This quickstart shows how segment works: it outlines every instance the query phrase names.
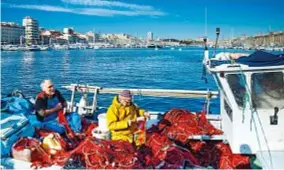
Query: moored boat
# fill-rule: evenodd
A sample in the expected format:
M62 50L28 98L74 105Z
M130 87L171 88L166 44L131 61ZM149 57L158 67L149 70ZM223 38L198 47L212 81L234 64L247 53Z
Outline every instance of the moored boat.
M162 48L162 46L154 44L151 44L146 47L148 48L153 48L157 49Z

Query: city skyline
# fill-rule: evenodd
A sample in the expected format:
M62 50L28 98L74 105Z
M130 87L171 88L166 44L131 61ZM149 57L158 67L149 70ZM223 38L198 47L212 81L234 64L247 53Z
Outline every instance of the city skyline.
M25 0L21 1L11 0L2 0L1 5L1 10L2 22L16 22L22 25L22 19L26 16L30 16L38 20L41 28L61 30L66 27L72 27L78 32L85 32L92 31L104 33L125 33L141 37L146 37L148 32L153 32L155 37L166 38L176 38L180 39L201 37L206 35L205 22L205 9L207 9L207 26L208 38L215 38L215 27L221 27L221 38L229 38L233 36L239 36L243 34L250 35L254 35L258 33L266 33L270 31L284 30L284 17L283 12L284 2L275 0L254 0L246 1L242 0L226 2L225 0L217 0L213 2L209 0L197 1L182 0L178 1L169 1L163 2L162 0L150 1L146 0L132 1L112 1L90 0L40 0Z

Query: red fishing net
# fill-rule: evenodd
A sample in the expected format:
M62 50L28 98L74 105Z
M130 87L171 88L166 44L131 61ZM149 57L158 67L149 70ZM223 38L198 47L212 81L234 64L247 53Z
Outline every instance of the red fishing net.
M178 146L171 141L165 136L157 133L152 133L147 136L147 140L145 146L139 148L140 158L141 160L147 168L164 168L171 169L182 168L183 164L185 160L189 161L189 166L191 167L195 167L200 165L198 161L190 152L190 151L184 148Z
M182 109L173 109L168 112L165 115L158 125L159 130L165 135L174 140L176 140L183 143L184 144L188 141L188 137L195 135L219 135L224 133L222 131L217 129L212 125L210 123L203 115L204 114L194 114L186 110Z
M246 155L236 154L232 154L231 150L228 144L224 144L223 142L217 141L198 141L190 140L188 144L188 147L192 152L198 159L203 167L211 167L219 169L234 169L238 168L245 169L249 169L250 167L250 157Z
M138 148L128 142L122 141L100 140L91 136L91 131L98 124L85 119L82 120L83 133L75 135L70 128L65 128L69 131L66 136L46 131L36 131L41 138L49 134L53 133L64 149L51 156L48 151L41 148L40 141L30 138L23 138L17 142L13 148L15 150L20 150L28 146L36 146L36 151L31 161L38 167L45 166L50 166L54 164L62 166L67 169L75 168L102 169L138 169L163 168L170 169L209 167L220 169L245 168L250 168L249 156L232 154L229 146L219 141L199 141L189 140L188 136L197 135L218 135L224 133L215 128L210 123L203 114L194 114L182 109L173 109L166 113L158 125L147 130L146 143ZM67 127L69 126L64 114L60 113L60 122Z

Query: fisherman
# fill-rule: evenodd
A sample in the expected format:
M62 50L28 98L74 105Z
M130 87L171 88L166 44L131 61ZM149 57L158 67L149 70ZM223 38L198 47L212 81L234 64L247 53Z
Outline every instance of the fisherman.
M53 131L61 134L65 132L65 127L61 124L58 123L58 112L67 106L66 100L64 98L59 91L55 89L53 82L49 79L46 79L41 82L41 87L42 91L37 95L35 103L36 116L38 121L40 122L39 127L44 129L51 130ZM81 118L79 114L74 112L66 114L67 114L66 118L71 128L75 133L79 133L81 130Z
M134 143L134 134L136 128L137 130L137 122L141 119L147 120L145 119L149 117L149 114L144 110L139 108L136 104L132 103L132 98L131 91L129 90L123 90L120 94L114 97L112 103L108 109L106 116L108 129L111 131L111 139L114 140L122 140L127 141L131 143Z

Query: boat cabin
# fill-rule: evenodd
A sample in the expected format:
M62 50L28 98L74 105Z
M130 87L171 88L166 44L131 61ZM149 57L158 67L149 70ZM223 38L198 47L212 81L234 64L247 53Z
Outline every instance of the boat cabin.
M222 61L214 59L215 58L208 60L206 65L207 69L213 76L218 86L220 94L220 98L221 124L227 141L230 145L232 152L236 154L254 154L258 156L268 165L263 167L273 167L272 164L276 165L276 158L284 155L284 62L284 56L280 55L272 55L261 51L253 54L247 57L242 57L238 60L232 60ZM281 163L280 159L277 163Z

